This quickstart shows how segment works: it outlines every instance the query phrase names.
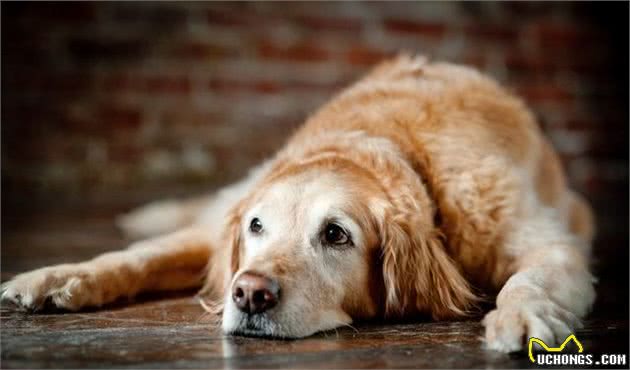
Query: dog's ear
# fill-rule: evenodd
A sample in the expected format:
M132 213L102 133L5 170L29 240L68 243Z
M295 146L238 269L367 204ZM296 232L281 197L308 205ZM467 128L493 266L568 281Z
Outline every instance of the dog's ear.
M387 316L398 316L418 314L429 314L435 319L462 317L471 311L478 299L452 259L448 255L444 246L442 234L434 223L434 209L423 186L418 181L415 188L402 186L397 188L394 194L390 194L391 206L385 215L384 221L381 225L382 271L386 294L386 301L385 311Z
M240 202L229 212L227 217L222 240L226 242L226 247L217 246L213 249L213 253L206 269L207 273L205 283L199 294L202 295L210 295L214 299L222 299L226 289L228 289L232 277L239 268L242 236L241 235L241 218L243 206L243 202Z
M240 255L242 248L241 244L242 240L241 229L241 217L240 207L236 207L231 213L228 222L228 226L226 229L227 234L224 240L228 240L228 244L230 252L230 259L229 263L231 271L231 276L238 271L240 262Z

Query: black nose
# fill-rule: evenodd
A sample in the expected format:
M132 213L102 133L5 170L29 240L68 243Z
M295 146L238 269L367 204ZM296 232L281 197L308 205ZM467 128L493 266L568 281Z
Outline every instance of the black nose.
M273 307L278 303L280 287L276 281L256 273L250 272L243 272L234 283L232 293L233 300L238 308L245 313L251 314L262 313Z

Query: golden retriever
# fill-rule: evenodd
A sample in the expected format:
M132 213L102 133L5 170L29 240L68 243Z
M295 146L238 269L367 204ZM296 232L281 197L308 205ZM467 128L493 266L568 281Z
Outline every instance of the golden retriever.
M70 310L100 305L141 292L202 287L203 296L222 305L222 328L224 333L297 339L359 320L429 317L439 320L462 318L474 311L482 297L496 296L496 308L484 317L486 347L506 352L522 349L526 337L538 337L550 345L563 340L588 312L596 296L588 264L593 225L590 207L568 187L558 157L523 103L492 80L470 68L403 55L381 64L310 117L277 155L251 171L245 179L205 198L153 203L120 218L121 227L131 234L148 238L124 250L107 253L86 262L47 267L18 275L3 285L2 298L34 311L49 304Z

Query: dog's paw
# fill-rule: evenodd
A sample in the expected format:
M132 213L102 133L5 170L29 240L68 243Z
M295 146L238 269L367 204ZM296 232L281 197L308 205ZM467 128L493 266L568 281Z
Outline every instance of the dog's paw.
M551 301L541 299L525 302L511 303L500 307L488 313L482 322L485 327L485 340L487 348L503 352L514 352L526 348L529 338L534 337L540 339L550 346L554 346L561 342L577 328L581 327L581 323L575 315L559 306Z
M0 300L12 302L19 307L31 311L36 311L53 306L59 308L74 311L93 303L94 292L91 275L86 271L75 265L61 265L59 266L48 267L17 275L12 279L2 284L0 288Z

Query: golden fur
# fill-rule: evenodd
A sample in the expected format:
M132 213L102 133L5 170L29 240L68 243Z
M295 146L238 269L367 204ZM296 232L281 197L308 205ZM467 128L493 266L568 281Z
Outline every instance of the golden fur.
M469 68L404 56L385 62L312 115L276 156L253 171L246 179L212 196L179 203L158 203L125 216L120 223L131 233L143 235L184 228L173 235L148 239L127 250L112 253L81 264L47 268L20 275L5 285L3 297L27 307L38 308L49 295L57 306L75 310L87 305L100 305L143 290L176 289L201 284L202 261L209 260L202 293L214 300L227 300L223 326L226 332L298 337L360 319L429 316L437 320L464 317L474 309L481 296L497 295L497 308L484 318L488 348L506 351L521 349L523 336L537 335L551 344L580 323L595 298L588 263L593 224L589 206L567 187L559 160L524 103L490 79ZM230 306L230 286L239 273L254 271L278 279L287 302L250 332L238 326L242 316ZM309 250L303 244L315 213L334 212L356 228L360 245L349 251L326 251L312 242ZM255 208L288 231L270 231L267 242L250 238L244 227ZM160 231L151 222L160 216Z

